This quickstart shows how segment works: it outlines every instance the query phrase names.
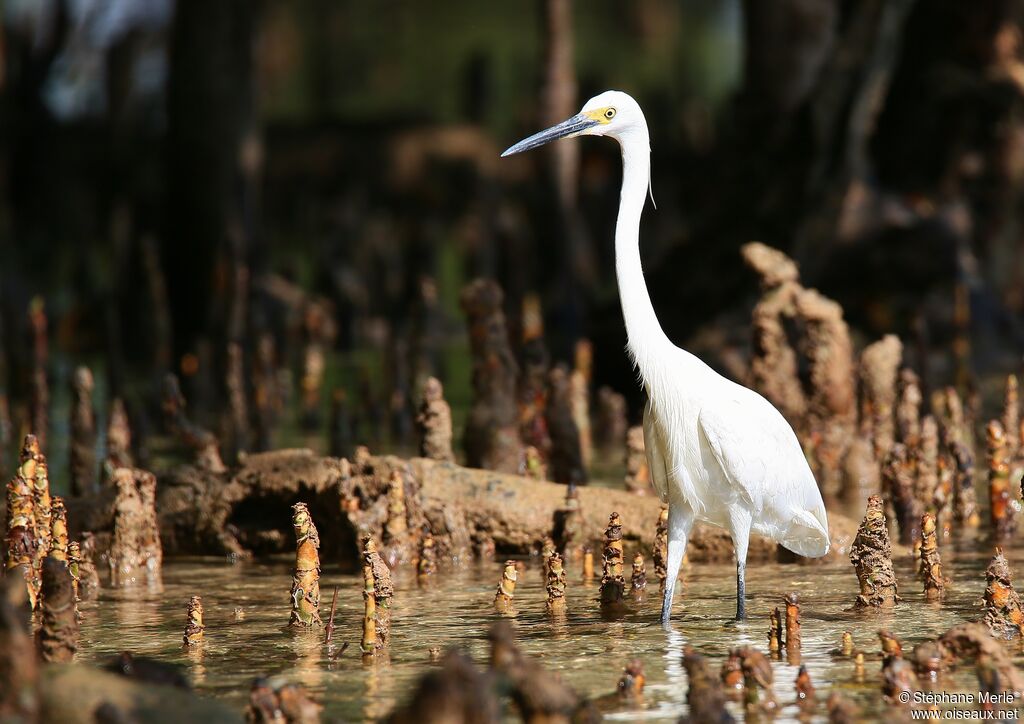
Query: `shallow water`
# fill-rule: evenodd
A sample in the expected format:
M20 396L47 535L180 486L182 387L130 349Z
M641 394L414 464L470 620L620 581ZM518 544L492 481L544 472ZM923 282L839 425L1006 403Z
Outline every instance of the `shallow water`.
M184 665L199 691L225 699L242 710L252 677L277 674L306 686L325 707L325 717L343 721L369 721L382 716L407 695L418 676L429 667L429 648L463 647L480 665L487 659L486 629L498 618L491 601L502 568L497 561L436 574L426 588L419 587L411 570L396 571L391 644L387 656L365 665L358 652L362 615L361 578L335 573L327 560L321 582L323 616L327 617L333 585L339 585L335 643L352 642L348 650L332 661L321 631L298 632L288 628L290 564L286 559L233 565L218 559L177 559L165 564L162 591L103 591L99 601L81 604L83 617L79 661L100 661L123 649ZM568 566L568 616L558 623L546 616L540 560L527 560L516 590L517 615L512 618L521 647L587 697L611 693L628 659L642 659L648 684L641 704L605 714L612 721L674 721L685 712L686 676L681 664L681 650L687 642L710 659L715 672L731 647L749 642L766 651L767 614L787 591L799 592L802 606L802 657L819 692L815 719L825 718L824 698L837 686L872 714L883 717L886 710L879 693L878 628L889 628L903 640L906 649L976 615L991 547L983 542L942 547L947 576L955 580L941 605L924 602L910 559L896 561L905 602L890 613L861 613L848 610L856 594L856 580L850 564L808 565L751 564L748 569L748 622L739 625L728 620L734 611L734 568L730 565L691 565L686 572L676 602L672 629L666 632L658 621L660 598L656 585L620 619L603 619L597 601L598 583L583 583L578 564ZM799 666L781 659L774 662L774 691L781 708L775 721L797 721L793 684ZM181 641L187 599L196 593L204 598L206 637L199 650L183 651ZM856 646L868 654L863 679L858 679L852 659L835 655L843 630L853 631ZM977 692L973 666L964 666L939 687ZM1024 555L1017 546L1007 552L1016 571ZM730 704L739 719L740 705ZM236 620L236 607L245 615Z

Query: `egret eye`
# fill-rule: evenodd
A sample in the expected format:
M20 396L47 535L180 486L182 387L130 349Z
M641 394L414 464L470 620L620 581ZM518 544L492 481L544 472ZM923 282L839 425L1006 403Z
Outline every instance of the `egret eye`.
M605 117L610 120L611 119L616 115L616 110L613 108L608 108L605 112Z

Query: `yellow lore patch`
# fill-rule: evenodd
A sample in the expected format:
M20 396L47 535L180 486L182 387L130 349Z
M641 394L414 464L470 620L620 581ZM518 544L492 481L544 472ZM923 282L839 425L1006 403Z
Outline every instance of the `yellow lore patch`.
M612 107L606 107L592 110L584 112L585 116L594 121L603 124L608 124L616 116L616 109Z

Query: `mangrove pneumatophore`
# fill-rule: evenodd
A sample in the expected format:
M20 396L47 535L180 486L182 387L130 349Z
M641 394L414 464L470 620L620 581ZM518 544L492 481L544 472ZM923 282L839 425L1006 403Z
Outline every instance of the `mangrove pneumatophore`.
M442 384L436 377L429 377L424 383L422 399L416 421L419 437L419 450L421 457L450 462L455 460L452 448L452 428L451 409L445 398Z
M892 551L880 496L872 495L868 500L865 515L850 551L850 559L855 568L860 588L855 605L859 607L892 607L901 600L898 594L898 588L892 563Z
M600 386L597 391L596 400L597 404L595 425L594 429L595 445L598 451L606 458L618 454L621 441L625 439L628 427L628 407L624 395L607 386Z
M473 368L472 377L472 402L465 425L464 444L467 466L514 473L518 470L522 445L519 432L516 387L518 366L509 344L504 313L502 309L504 296L500 287L491 280L478 279L465 286L459 301L467 319Z
M801 630L799 597L794 591L784 596L785 612L785 628L786 634L785 643L788 660L791 665L799 664L800 660L802 643Z
M984 621L993 635L999 638L1018 638L1024 635L1024 613L1020 598L1012 584L1009 563L999 548L992 559L986 571L987 584L984 596Z
M687 701L691 722L714 722L718 724L728 724L736 721L726 708L726 698L718 678L712 674L706 659L695 652L688 644L684 649L682 664L687 673L688 682Z
M92 372L88 367L80 366L74 372L72 379L72 400L70 422L70 439L69 461L71 485L71 495L80 496L95 492L97 471L96 456L96 418L93 403L94 382Z
M781 608L777 606L769 613L768 647L769 653L778 654L781 652L784 642L783 616Z
M188 602L186 610L186 622L183 635L183 646L188 647L198 646L202 643L204 635L205 627L203 618L204 614L202 601L200 596L191 596Z
M621 603L623 598L625 583L623 571L624 562L623 557L622 530L622 524L618 514L613 512L610 517L604 536L603 557L602 555L603 571L601 583L601 603L603 607L613 607Z
M63 553L61 542L66 549L67 535L66 515L62 501L58 498L57 513L52 512L54 507L50 494L48 467L45 455L41 453L37 456L37 461L33 483L33 504L35 547L33 563L33 578L37 586L41 580L42 561L50 551L54 533L63 537L57 543L56 554L59 558Z
M664 590L667 576L668 521L669 516L668 505L663 505L660 510L657 522L652 552L653 563L655 571L661 590Z
M584 700L558 677L535 660L523 654L515 642L511 625L505 620L492 625L488 635L491 645L491 672L500 690L508 691L519 715L525 722L584 722L595 721L600 718Z
M374 590L374 609L376 638L378 648L387 645L390 637L391 617L391 603L394 593L394 588L389 567L380 553L372 536L367 535L363 539L363 566L369 566L373 578Z
M54 496L51 502L50 529L48 539L49 547L48 554L62 561L67 561L67 549L69 544L66 507L63 498L59 496Z
M772 689L773 679L773 673L770 661L762 652L751 646L743 646L738 650L744 682L744 704L748 717L752 718L760 713L769 713L776 710L777 706Z
M1016 499L1017 491L1010 488L1010 451L1008 437L1001 422L991 419L986 428L986 441L989 463L988 473L990 521L993 536L997 540L1005 540L1012 536L1016 527L1014 504Z
M373 656L380 644L377 634L376 625L377 616L376 610L375 581L372 564L366 559L362 567L363 579L363 589L362 593L364 604L364 610L362 632L360 643L360 649L364 658Z
M798 362L796 352L790 343L786 328L787 319L792 317L794 298L800 289L798 269L795 262L783 253L759 242L752 242L743 246L742 253L745 263L759 275L762 295L752 312L752 357L750 365L750 384L776 406L788 420L799 421L806 412L807 400L797 372Z
M574 485L569 485L566 490L563 505L555 511L553 537L557 549L565 561L578 560L582 557L584 537L583 524L583 516L579 496L579 489Z
M32 722L39 720L39 696L37 683L39 674L38 649L31 635L27 588L21 579L8 575L0 578L0 669L3 673L3 682L0 686L0 720Z
M25 582L31 607L35 608L37 602L38 580L34 566L36 546L34 504L33 488L39 451L38 439L33 435L26 435L22 448L18 468L7 485L6 496L5 569L9 575L19 569Z
M106 434L106 452L103 465L107 479L114 470L121 467L133 467L134 463L132 453L132 435L128 417L123 400L115 397L111 402L109 410Z
M637 551L634 556L631 573L630 588L634 600L639 603L644 599L647 586L646 568L644 558L641 552Z
M644 495L652 492L649 467L645 448L643 428L639 426L629 427L625 439L625 463L626 471L624 479L625 488L632 493Z
M70 662L78 648L79 628L71 575L65 561L47 555L42 564L41 615L42 622L37 635L37 643L41 659L46 662Z
M578 434L583 473L589 469L593 459L593 436L591 428L590 395L590 386L592 381L593 357L593 343L587 339L580 339L575 343L573 368L569 374L569 395L571 412Z
M516 585L518 578L515 561L510 560L505 563L503 569L501 578L495 594L494 603L495 610L499 613L505 615L514 614L514 598Z
M566 611L566 602L565 598L566 588L566 577L561 556L556 551L547 559L545 567L546 571L546 592L547 596L546 605L547 611L554 616L562 616Z
M565 484L582 484L587 482L587 473L582 450L580 434L574 414L571 382L570 375L564 365L557 365L549 371L547 381L547 399L545 409L545 420L550 440L550 446L547 457L548 476L552 481Z
M320 539L306 504L300 502L293 505L292 524L296 539L296 554L291 591L291 607L290 624L294 626L310 627L321 623L319 612L320 598L320 564L319 555Z
M863 388L863 398L866 409L865 417L870 419L872 447L875 461L885 460L895 439L894 409L897 397L897 385L898 373L902 355L902 344L897 336L890 334L865 348L861 353L860 364L860 372Z
M215 473L225 472L226 468L222 460L218 441L212 433L194 423L186 413L186 402L177 378L174 374L168 374L164 377L161 401L165 423L168 428L177 438L183 447L189 449L193 452L195 464L199 467Z
M921 527L922 534L921 557L919 568L919 572L923 582L925 598L929 600L936 600L941 598L944 592L945 582L942 571L941 559L938 548L935 518L932 514L926 512L922 518Z
M117 468L112 475L117 492L114 504L113 535L108 557L112 586L127 586L142 582L157 583L161 575L162 549L159 533L159 522L156 510L156 478L147 471L129 468Z

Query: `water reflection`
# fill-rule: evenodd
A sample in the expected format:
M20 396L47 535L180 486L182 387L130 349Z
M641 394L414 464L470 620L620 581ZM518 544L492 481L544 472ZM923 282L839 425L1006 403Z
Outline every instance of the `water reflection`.
M461 571L438 571L426 588L419 587L414 570L396 572L391 645L387 653L364 665L358 650L362 618L361 583L357 576L341 575L326 567L322 590L340 585L332 649L323 644L323 629L298 631L288 628L289 559L230 566L217 558L167 561L162 594L142 588L103 591L99 602L83 602L80 660L99 661L124 649L183 665L199 689L243 708L252 678L276 674L303 685L325 706L324 717L351 721L378 719L411 690L418 676L430 667L430 650L461 647L481 666L487 661L486 629L498 618L492 603L503 562L472 565ZM890 612L850 611L857 587L850 565L842 561L825 566L751 565L748 574L748 622L732 623L734 570L731 565L692 565L668 630L659 624L660 600L655 582L642 603L627 597L625 613L610 623L602 620L597 582L585 585L578 566L567 566L566 615L557 619L548 615L543 577L528 569L519 578L514 597L518 615L511 620L524 653L538 658L581 694L595 698L613 692L627 662L637 657L643 664L648 684L643 699L612 719L674 721L684 712L687 681L680 657L687 642L704 655L715 672L733 647L749 643L767 651L768 614L789 590L800 594L803 647L799 655L818 691L819 716L830 689L837 685L868 712L882 712L878 690L878 629L886 628L902 639L906 650L960 622L977 617L989 552L985 543L961 545L955 556L948 541L941 552L953 582L940 605L926 604L911 559L897 558L896 569L905 603ZM781 707L776 721L798 721L793 684L799 667L783 658L773 661L774 693ZM186 603L191 595L203 595L207 632L199 651L181 649ZM867 654L859 673L853 658L838 653L843 631L853 632L853 648ZM977 687L972 666L953 671L943 686ZM1010 562L1018 567L1023 555L1013 548Z

